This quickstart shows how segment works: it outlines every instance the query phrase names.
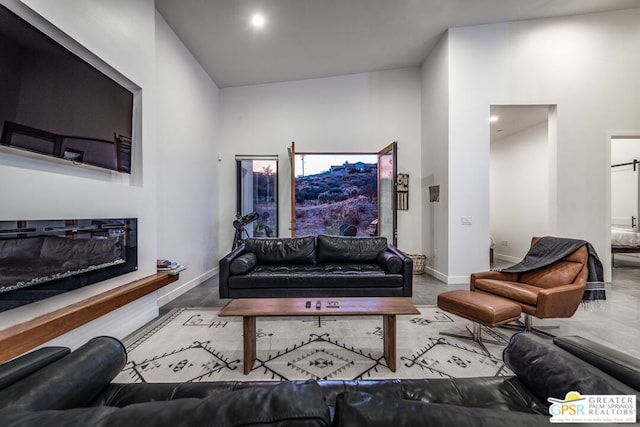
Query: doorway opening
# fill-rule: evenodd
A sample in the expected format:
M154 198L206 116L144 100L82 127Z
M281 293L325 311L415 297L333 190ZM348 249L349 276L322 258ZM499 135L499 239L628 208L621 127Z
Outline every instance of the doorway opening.
M624 136L616 135L611 137L611 225L610 223L612 268L640 268L640 228L638 224L638 218L640 211L640 135L633 136L629 135Z
M550 233L550 190L554 185L553 151L550 147L555 133L555 121L549 119L555 116L555 106L543 105L492 105L490 109L490 260L494 267L501 268L519 262L529 250L532 236L543 236Z

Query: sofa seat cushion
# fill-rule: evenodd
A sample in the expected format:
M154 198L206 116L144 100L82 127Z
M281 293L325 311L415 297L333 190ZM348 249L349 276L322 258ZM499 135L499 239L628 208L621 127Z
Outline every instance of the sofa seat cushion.
M317 235L317 258L318 262L376 262L379 254L387 249L387 240L383 237L370 237L372 238Z
M359 392L345 392L338 396L335 413L334 426L366 426L370 427L405 426L481 426L493 427L500 426L529 426L536 427L549 424L549 417L542 415L473 407L462 407L454 405L431 403L393 398L386 398Z
M273 386L246 388L231 392L211 395L201 398L184 398L167 401L148 401L121 407L105 406L78 408L65 411L54 410L44 411L31 411L16 409L0 410L0 417L6 425L25 426L44 425L59 426L131 427L148 426L164 427L197 426L226 427L255 427L260 426L283 427L329 427L331 423L329 410L324 403L321 391L317 383L311 381L304 383L283 382Z
M283 288L289 287L298 288L314 288L320 286L328 288L375 287L403 286L403 274L388 274L377 264L363 263L359 264L337 263L328 263L324 264L317 264L257 265L250 271L245 274L229 276L229 289L248 289Z
M245 240L245 251L256 255L258 263L271 264L315 263L316 257L315 236L305 236L307 237L289 238L249 238Z
M455 405L462 407L492 408L497 410L533 413L548 415L548 404L529 392L525 386L516 376L499 377L453 378L366 380L350 381L328 380L320 382L326 402L329 406L335 406L339 395L344 392L361 392L380 397L442 404Z
M490 279L477 279L475 282L475 288L478 290L493 294L515 301L534 306L537 305L538 295L540 288L527 284L502 280Z
M569 261L560 261L549 266L537 269L527 272L521 274L518 280L520 282L530 284L539 287L546 288L573 283L583 266L582 264Z
M386 273L380 265L372 263L323 263L321 264L294 264L272 265L265 264L255 266L252 273L257 274L263 273L272 274L284 273L287 274L311 274L318 275L341 274L371 274L369 273L382 274Z
M466 378L408 379L354 380L323 380L318 382L326 405L334 408L339 395L345 392L362 392L380 397L419 401L427 403L433 403L490 408L498 410L548 414L548 404L527 391L526 387L514 376L500 377ZM227 393L245 388L262 387L273 387L278 381L252 382L226 381L210 382L160 383L153 384L141 383L112 383L99 401L93 402L94 406L114 406L121 407L153 400L158 401L188 398L203 398Z

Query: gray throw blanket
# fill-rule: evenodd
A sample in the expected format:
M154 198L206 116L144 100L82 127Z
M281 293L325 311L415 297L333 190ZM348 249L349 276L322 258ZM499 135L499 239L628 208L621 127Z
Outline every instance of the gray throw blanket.
M503 272L521 273L544 267L554 263L576 251L583 245L587 245L588 255L588 275L586 287L582 299L583 303L588 303L602 301L606 300L606 298L603 275L603 266L595 250L589 242L583 240L546 236L539 239L534 246L530 249L521 262L515 265L501 270Z

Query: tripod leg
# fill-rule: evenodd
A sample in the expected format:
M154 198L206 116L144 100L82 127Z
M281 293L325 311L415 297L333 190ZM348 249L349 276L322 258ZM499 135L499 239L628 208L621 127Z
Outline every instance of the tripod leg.
M236 230L233 243L232 250L235 250L241 243L242 245L242 240L241 231L237 230Z

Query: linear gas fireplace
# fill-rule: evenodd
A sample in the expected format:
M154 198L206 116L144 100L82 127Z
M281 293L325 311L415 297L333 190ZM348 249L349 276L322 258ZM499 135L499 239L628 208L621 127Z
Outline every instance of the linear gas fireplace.
M77 219L53 220L0 221L0 311L4 311L127 273L137 269L137 218L125 218L123 219Z

